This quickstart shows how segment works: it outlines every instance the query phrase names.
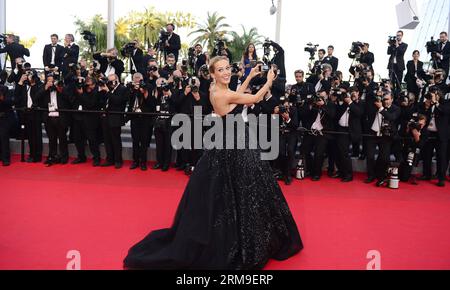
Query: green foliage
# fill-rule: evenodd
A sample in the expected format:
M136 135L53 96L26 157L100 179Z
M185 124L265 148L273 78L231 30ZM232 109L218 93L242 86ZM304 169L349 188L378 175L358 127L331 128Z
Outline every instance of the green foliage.
M208 12L206 21L202 24L199 24L197 30L191 32L188 36L194 35L198 36L193 40L192 44L194 45L198 43L202 44L202 46L207 48L210 54L212 53L215 45L215 41L218 39L223 38L228 34L228 28L230 28L230 24L222 23L227 19L223 16L221 16L215 11L212 15Z
M203 24L198 24L190 13L178 12L162 12L158 11L153 7L149 7L142 12L132 11L126 16L117 20L115 24L115 47L119 49L132 40L138 40L142 48L152 46L159 40L160 29L165 27L167 23L174 23L179 28L185 28L194 30L187 35L195 37L191 44L192 45L199 43L203 45L211 55L217 39L228 39L227 44L235 59L232 61L240 61L246 46L250 43L257 45L261 44L263 38L258 33L256 28L252 28L248 30L242 25L242 34L230 30L230 25L225 22L226 18L219 15L216 11L212 14L208 12L206 20ZM105 51L107 48L107 21L100 15L96 15L88 20L84 20L76 18L74 23L77 29L79 35L84 31L89 31L95 34L97 38L97 44L96 51ZM79 40L81 56L87 59L91 59L90 48L86 40ZM182 58L187 58L188 44L183 43L181 54Z

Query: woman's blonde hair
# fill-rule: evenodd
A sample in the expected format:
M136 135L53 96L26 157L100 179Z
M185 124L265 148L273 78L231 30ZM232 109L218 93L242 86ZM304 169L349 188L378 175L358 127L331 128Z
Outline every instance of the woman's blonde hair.
M225 60L229 62L229 61L228 57L222 56L216 56L210 60L209 66L209 70L212 75L215 71L215 65L220 61Z

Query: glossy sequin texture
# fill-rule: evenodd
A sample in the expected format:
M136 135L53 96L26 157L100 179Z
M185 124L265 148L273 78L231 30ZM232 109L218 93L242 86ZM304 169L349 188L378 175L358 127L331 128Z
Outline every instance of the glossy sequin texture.
M277 182L274 177L269 163L261 160L261 152L257 150L222 150L215 149L206 151L197 165L180 202L172 228L153 232L132 248L124 261L125 267L136 269L202 269L207 270L262 269L270 258L284 260L298 253L303 247L299 233L286 201ZM240 114L243 106L238 106L230 114ZM249 134L247 126L246 131L241 137L248 139Z

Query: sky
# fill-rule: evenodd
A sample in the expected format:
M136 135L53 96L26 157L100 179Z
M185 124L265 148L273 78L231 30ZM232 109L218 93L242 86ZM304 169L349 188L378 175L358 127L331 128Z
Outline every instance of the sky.
M281 38L280 44L285 48L288 81L293 82L293 72L297 69L307 70L309 54L304 51L305 43L312 42L325 49L330 44L335 46L335 56L340 59L339 68L347 76L351 61L347 56L352 42L357 41L368 42L371 46L370 50L375 53L375 72L382 77L387 77L387 40L389 35L395 35L398 28L395 6L402 0L347 0L343 1L329 0L314 1L292 0L283 0L282 13ZM56 33L61 36L76 31L73 24L75 17L86 20L96 14L107 15L107 0L77 0L75 6L73 1L61 0L43 0L37 1L7 0L7 31L11 31L23 38L38 37L37 41L31 50L32 56L28 59L34 67L42 67L42 47L49 42L49 34ZM149 0L116 0L115 15L117 19L131 11L143 11L145 7L153 6L160 11L180 11L192 13L199 23L206 19L207 12L217 11L226 18L226 22L236 31L241 31L240 26L243 25L247 28L256 27L261 35L274 39L276 18L268 13L272 4L271 0L192 0L188 1L180 0L157 1ZM404 42L413 43L414 31L405 30ZM182 42L191 43L184 38L188 31L181 31ZM419 14L424 0L416 0ZM415 47L410 47L405 58L409 59Z

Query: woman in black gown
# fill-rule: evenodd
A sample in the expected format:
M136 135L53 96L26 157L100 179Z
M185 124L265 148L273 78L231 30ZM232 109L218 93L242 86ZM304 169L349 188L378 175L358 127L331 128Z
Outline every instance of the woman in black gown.
M124 267L128 269L239 270L262 269L270 259L285 260L299 252L303 246L297 227L285 199L277 182L273 176L269 163L261 160L261 150L236 150L213 149L206 150L196 166L181 200L171 228L152 232L140 242L131 248L124 262ZM243 111L244 105L259 103L270 89L275 73L270 70L264 87L255 95L243 94L252 79L259 73L254 68L238 92L229 91L228 86L231 75L231 69L228 59L224 57L216 57L210 61L210 72L215 82L211 89L211 100L215 113L224 118L228 115L240 115ZM249 132L247 125L245 134L234 134L239 138L245 135L248 141Z

